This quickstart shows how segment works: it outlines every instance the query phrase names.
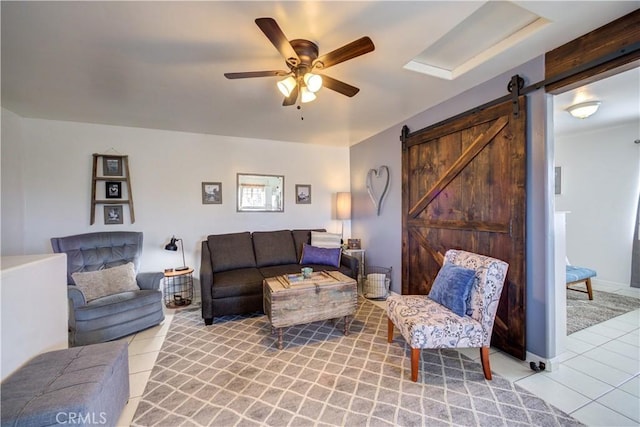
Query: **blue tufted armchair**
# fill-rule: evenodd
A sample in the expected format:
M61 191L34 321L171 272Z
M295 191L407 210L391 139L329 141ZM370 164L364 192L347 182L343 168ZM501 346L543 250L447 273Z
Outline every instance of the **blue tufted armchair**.
M164 320L162 300L162 292L159 288L164 273L138 273L143 244L143 232L99 232L52 238L51 242L54 253L67 253L67 266L69 310L69 346L79 346L108 341L122 337L156 325ZM138 289L105 296L87 302L83 293L75 284L72 274L78 272L88 272L106 269L126 264L130 262L134 265Z

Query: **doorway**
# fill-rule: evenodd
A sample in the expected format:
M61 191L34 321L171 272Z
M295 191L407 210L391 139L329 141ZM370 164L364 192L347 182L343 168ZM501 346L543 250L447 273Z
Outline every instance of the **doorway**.
M566 211L567 235L566 245L568 261L574 264L591 268L599 272L595 282L601 284L601 289L615 292L625 287L629 288L631 269L631 251L640 184L640 147L633 141L638 138L640 115L640 68L636 67L554 96L554 166L560 167L555 195L549 194L555 211ZM599 111L589 118L579 119L570 116L565 108L576 103L595 100L601 101ZM561 315L556 317L558 322L564 321L565 317ZM556 282L556 289L563 285ZM566 304L561 307L566 311Z

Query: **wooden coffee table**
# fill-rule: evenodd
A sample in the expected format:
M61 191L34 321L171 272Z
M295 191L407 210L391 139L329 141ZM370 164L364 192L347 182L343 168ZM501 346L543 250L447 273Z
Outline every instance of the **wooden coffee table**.
M269 319L272 327L272 333L278 333L278 350L283 348L283 328L323 320L344 318L344 334L348 336L350 323L357 309L357 281L337 271L313 272L311 278L297 281L289 279L288 276L277 276L263 280L263 308Z

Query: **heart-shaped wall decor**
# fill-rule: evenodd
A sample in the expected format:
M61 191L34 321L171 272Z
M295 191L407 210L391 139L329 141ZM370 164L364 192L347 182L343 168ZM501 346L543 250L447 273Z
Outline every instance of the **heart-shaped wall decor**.
M383 200L388 190L390 176L388 166L383 165L376 169L374 167L367 172L366 185L368 193L371 198L378 215L379 217ZM373 181L375 177L377 182L383 182L378 180L383 180L384 186L378 197ZM381 185L376 184L379 188ZM383 171L385 176L383 178Z

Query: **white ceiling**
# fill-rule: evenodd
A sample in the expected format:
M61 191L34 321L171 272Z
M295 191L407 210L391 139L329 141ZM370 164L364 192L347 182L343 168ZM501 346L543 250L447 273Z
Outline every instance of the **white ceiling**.
M477 66L450 81L402 68L453 29L486 2L383 1L321 1L97 2L1 2L2 106L24 117L97 123L340 146L350 146L487 80L636 9L637 1L514 1L516 5L550 22L514 44L485 52ZM317 42L322 55L365 35L374 40L375 51L327 69L326 74L362 89L353 99L323 88L317 100L301 107L282 107L275 77L227 81L222 73L231 72L286 69L283 58L254 23L257 17L273 17L289 39L302 38ZM603 117L607 103L603 101L601 113Z
M554 130L557 135L572 133L584 132L598 128L613 126L632 121L640 122L640 68L637 67L561 94L554 97ZM600 107L595 114L586 119L578 119L573 117L567 112L567 108L572 105L589 101L601 101ZM640 139L640 127L637 135Z

